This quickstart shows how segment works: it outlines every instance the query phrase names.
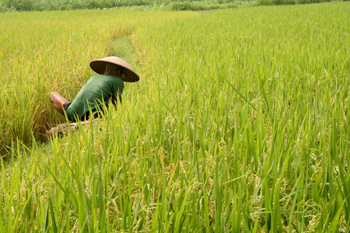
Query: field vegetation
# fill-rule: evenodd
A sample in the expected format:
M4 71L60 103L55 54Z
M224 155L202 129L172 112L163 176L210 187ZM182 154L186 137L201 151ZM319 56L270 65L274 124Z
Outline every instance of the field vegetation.
M0 40L6 42L0 49L0 70L1 74L0 105L5 107L0 116L0 125L1 129L0 140L0 151L4 154L5 150L17 139L26 144L30 144L34 136L39 139L46 129L58 123L57 119L58 115L47 100L50 92L56 90L68 99L72 100L81 87L94 72L89 69L89 62L97 57L106 56L111 50L113 39L129 36L137 28L147 24L157 24L173 20L178 17L196 14L191 12L174 14L169 12L156 11L158 13L136 11L132 13L133 17L129 17L130 11L102 10L93 11L85 10L86 11L64 12L36 12L26 13L18 12L2 14L0 22Z
M49 0L0 0L0 12L11 11L42 11L65 10L88 9L122 8L129 8L145 10L148 9L180 10L204 10L215 9L232 8L252 2L251 0L216 0L212 1L208 0L180 0L176 1L170 0L57 0L53 1Z
M350 84L350 3L326 3L328 4L242 8L205 13L150 11L143 12L102 10L65 12L7 13L0 20L1 40L7 43L0 51L1 91L1 106L6 106L0 117L2 143L8 146L7 160L1 162L0 187L1 202L0 215L0 232L48 231L53 232L135 232L195 232L348 232L350 228L349 118L350 110L349 92ZM122 106L111 110L104 118L75 133L71 133L61 138L55 137L47 143L40 143L33 134L65 120L56 113L47 98L49 92L55 89L71 100L82 85L93 73L88 66L89 61L107 55L126 57L141 77L140 83L126 85Z
M59 10L61 11L83 9L105 9L122 8L144 10L154 9L161 10L173 10L177 11L182 10L189 10L196 11L233 8L244 5L248 5L252 6L257 5L284 5L305 4L325 2L330 2L331 0L58 0L53 1L49 0L0 0L0 12L23 11L54 11ZM334 1L347 1L349 0L332 0Z

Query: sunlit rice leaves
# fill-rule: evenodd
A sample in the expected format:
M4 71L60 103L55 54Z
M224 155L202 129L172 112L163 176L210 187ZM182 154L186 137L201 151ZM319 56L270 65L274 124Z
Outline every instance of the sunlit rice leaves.
M156 13L152 11L147 12L107 10L95 11L51 12L15 13L2 14L0 21L0 39L2 43L0 50L0 67L1 79L0 90L2 110L0 116L1 127L0 138L0 153L4 154L4 149L17 139L27 143L31 141L33 132L37 138L47 128L56 123L57 115L48 100L48 96L51 91L57 91L67 99L72 100L82 86L94 73L89 67L89 61L102 57L108 56L113 39L130 35L137 28L149 24L158 24L172 20L176 17L183 17L194 13L174 13L160 11Z
M350 4L323 4L306 6L249 8L215 12L193 18L135 30L131 37L141 64L139 71L143 77L139 84L127 86L123 104L100 122L43 146L32 145L27 152L18 153L1 171L1 189L4 208L0 210L3 231L23 229L29 225L31 229L65 229L69 231L102 231L113 232L132 231L187 232L194 231L213 232L309 232L348 231L350 225L349 212L349 141L350 131L348 117L350 104L348 100L349 86L349 62Z
M143 58L146 62L145 70L152 78L147 86L153 87L154 101L147 107L157 106L165 111L179 126L173 129L175 150L180 148L179 159L190 159L194 171L198 161L202 163L209 157L201 157L198 152L204 151L203 156L217 145L223 156L219 159L218 180L214 179L214 185L241 177L240 187L231 194L232 187L222 190L211 189L213 199L216 203L213 214L215 227L227 225L227 229L234 229L233 222L223 221L229 213L222 210L222 191L234 207L234 195L248 207L240 209L243 219L239 220L241 229L252 230L254 221L259 221L260 227L274 231L293 230L304 231L314 229L327 230L329 223L347 229L349 225L349 205L341 204L348 199L348 165L349 127L348 123L349 65L349 36L350 25L343 20L350 17L348 4L327 4L327 5L242 9L218 12L191 22L177 22L158 29L142 30L137 32L135 41L139 44L139 51L155 51ZM193 146L187 149L183 146L186 142ZM332 208L324 208L325 203L331 203ZM203 174L197 173L196 179L201 180ZM151 31L159 36L149 37ZM227 201L224 206L229 209L230 205ZM337 210L342 207L341 215Z

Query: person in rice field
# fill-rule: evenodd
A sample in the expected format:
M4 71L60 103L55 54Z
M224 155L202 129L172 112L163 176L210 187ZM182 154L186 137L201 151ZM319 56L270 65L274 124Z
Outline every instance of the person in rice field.
M91 111L94 118L97 118L103 110L102 111L102 106L104 103L107 107L110 102L116 105L117 100L122 101L121 95L124 89L124 82L138 82L139 77L126 61L118 57L111 56L91 61L90 66L98 75L93 76L80 90L74 100L71 103L58 93L54 92L50 93L49 99L56 109L63 115L67 115L68 119L72 122L89 120Z

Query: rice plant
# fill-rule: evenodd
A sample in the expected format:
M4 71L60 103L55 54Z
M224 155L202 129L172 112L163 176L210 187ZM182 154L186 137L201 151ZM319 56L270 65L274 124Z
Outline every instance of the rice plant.
M8 161L2 163L0 179L2 202L0 232L33 231L72 232L152 232L346 232L350 230L349 173L349 104L350 4L344 3L315 5L244 8L214 12L200 15L181 15L177 20L148 24L133 30L129 38L135 48L141 80L137 85L127 85L123 103L117 110L111 109L105 117L78 131L42 144L33 139L31 145L25 146L14 140ZM76 82L61 89L72 92L79 87ZM65 73L69 74L75 70L66 68ZM90 74L86 67L83 78ZM72 61L82 61L75 55ZM52 114L51 122L58 117Z
M2 14L0 21L0 40L4 42L0 50L0 70L1 76L0 105L4 106L0 116L1 127L0 138L0 155L4 153L17 139L26 144L30 144L33 136L40 139L47 128L58 123L57 113L51 108L51 104L47 101L49 92L57 90L68 99L72 100L82 85L94 74L89 67L89 62L94 59L105 56L111 51L112 42L116 38L128 36L137 28L147 24L158 24L173 20L178 17L190 16L197 13L172 13L148 11L147 12L135 11L100 10L92 11L61 12L39 12L23 13L19 12Z

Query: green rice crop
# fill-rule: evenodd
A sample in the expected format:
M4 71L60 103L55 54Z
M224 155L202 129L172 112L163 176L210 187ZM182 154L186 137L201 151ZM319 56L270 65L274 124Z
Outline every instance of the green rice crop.
M116 38L131 35L134 29L144 25L154 23L158 24L173 20L177 17L183 17L196 13L172 13L147 11L149 12L108 10L92 11L59 12L6 13L1 15L0 24L0 40L4 42L0 50L0 70L1 76L0 105L3 109L0 116L0 154L17 139L27 144L31 142L34 131L35 137L40 138L40 134L44 133L46 128L58 123L57 119L58 115L47 100L50 92L55 90L59 92L69 100L72 100L81 86L94 74L89 67L89 62L94 59L106 56L111 50L112 41Z
M349 119L350 55L350 5L345 3L316 5L260 7L220 11L199 15L184 15L182 19L157 24L153 23L133 30L130 39L135 49L141 80L138 84L127 84L123 104L116 113L112 108L105 118L79 131L41 145L35 140L27 147L18 142L12 146L11 159L2 164L0 187L2 207L0 211L0 231L7 232L29 231L118 232L302 232L348 232L350 228ZM68 93L77 91L78 85L60 87ZM65 69L65 74L70 74L75 69ZM90 74L85 67L83 79ZM89 57L79 66L85 66ZM72 60L79 60L77 54Z

